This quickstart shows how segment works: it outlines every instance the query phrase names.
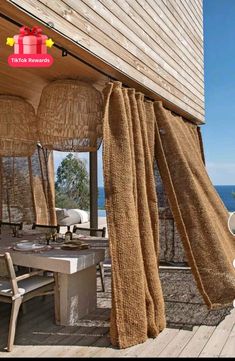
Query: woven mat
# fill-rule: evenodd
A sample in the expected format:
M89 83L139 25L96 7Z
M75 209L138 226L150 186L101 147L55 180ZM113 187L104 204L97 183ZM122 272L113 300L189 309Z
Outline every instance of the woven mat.
M160 278L162 283L166 308L167 327L172 328L181 328L191 330L194 326L198 325L216 326L229 314L233 307L227 307L220 310L208 310L196 286L194 279L190 271L170 271L160 269ZM111 308L111 269L106 268L105 273L106 293L101 292L100 277L97 278L99 291L97 295L98 299L98 308Z
M160 274L163 290L166 308L166 318L168 327L181 327L190 329L196 325L200 325L217 326L230 312L233 308L232 305L219 310L208 310L196 286L193 275L192 275L190 270L176 271L161 270Z

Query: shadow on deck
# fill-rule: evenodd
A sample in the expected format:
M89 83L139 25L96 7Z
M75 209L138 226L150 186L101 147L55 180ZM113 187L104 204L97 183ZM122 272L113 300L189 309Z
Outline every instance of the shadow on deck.
M49 346L67 346L64 350L66 356L70 346L74 345L79 346L85 346L88 351L94 347L111 347L109 335L109 323L111 304L111 282L110 271L106 271L106 292L102 294L98 278L98 299L96 311L83 318L77 326L58 326L54 324L53 303L53 299L50 295L44 300L37 298L29 301L26 305L26 314L20 312L17 325L15 345L20 346L27 346L17 353L17 347L10 353L0 353L0 355L18 356L22 357L29 354L33 356L35 351L35 357L40 356L47 355L50 350ZM167 323L167 328L190 330L195 326L207 325L208 326L217 326L230 312L231 308L209 311L204 304L202 299L197 290L190 271L175 271L161 270L161 277L166 307ZM10 306L4 304L0 304L0 317L1 321L0 338L0 351L2 351L6 344L10 311ZM63 354L63 348L59 355ZM86 351L85 356L90 353Z

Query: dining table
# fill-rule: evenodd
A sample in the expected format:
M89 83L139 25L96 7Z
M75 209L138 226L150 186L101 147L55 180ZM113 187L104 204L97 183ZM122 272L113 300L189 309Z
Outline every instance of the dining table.
M63 243L53 243L32 249L18 249L16 245L24 240L30 241L38 243L38 235L28 234L25 237L18 239L12 236L2 234L0 241L0 253L9 252L15 265L53 272L55 280L55 293L54 297L55 313L55 319L57 324L61 325L70 326L77 325L82 317L88 314L96 309L97 303L96 264L100 262L104 261L105 254L104 249L97 249L93 248L83 249L76 249L76 247L69 249L63 249ZM98 240L103 237L97 237Z

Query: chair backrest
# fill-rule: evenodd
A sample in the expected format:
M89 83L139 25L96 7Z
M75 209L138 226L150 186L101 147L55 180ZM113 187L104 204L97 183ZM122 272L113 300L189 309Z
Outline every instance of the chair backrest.
M106 235L106 227L96 229L94 228L86 228L74 226L73 231L73 233L87 235L95 236L100 237L105 237Z
M0 281L3 280L7 279L10 282L13 295L13 296L18 294L19 293L18 288L15 271L14 268L12 260L10 255L7 251L5 254L0 254Z
M40 230L42 232L55 232L59 233L60 231L60 226L58 225L49 225L39 224L33 223L32 228L34 230Z
M102 237L102 238L106 236L106 227L96 229L90 228L86 228L74 226L73 233L93 236ZM96 249L103 249L105 252L105 259L109 259L110 257L109 247L109 243L107 239L102 239L94 240L96 239L92 239L90 240L86 240L87 243L89 243L90 247Z
M3 230L9 230L13 232L13 236L15 236L17 235L17 231L22 230L23 228L23 222L10 222L0 221L0 232L1 234Z

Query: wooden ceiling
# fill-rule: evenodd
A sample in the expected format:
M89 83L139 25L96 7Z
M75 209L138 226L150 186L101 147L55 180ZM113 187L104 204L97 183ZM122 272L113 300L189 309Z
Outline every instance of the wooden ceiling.
M166 108L198 124L202 123L194 116L168 100L160 96L155 92L148 88L147 84L138 82L129 75L128 76L117 68L119 66L113 66L89 50L89 40L86 47L82 46L80 43L61 33L47 22L39 19L33 12L29 13L20 6L20 2L17 6L9 0L0 0L0 94L8 94L19 95L29 101L36 109L38 105L43 87L50 82L56 79L70 78L88 81L99 90L102 90L109 78L117 79L127 86L133 88L141 92L151 99L156 100L161 100ZM20 25L19 24L23 24L32 28L34 26L40 26L44 34L53 39L57 45L66 49L71 53L102 72L108 76L102 75L100 72L69 55L63 58L60 49L54 47L48 51L54 58L54 62L51 68L11 68L7 61L8 55L12 54L13 49L6 45L6 38L18 34ZM9 18L18 23L17 25L2 18L1 14ZM45 19L48 18L45 12Z
M28 101L37 109L43 87L53 80L67 78L77 79L89 82L101 91L108 79L108 78L98 72L70 55L62 57L62 51L57 48L53 47L47 51L54 57L54 62L52 66L48 68L13 68L8 65L8 56L13 53L13 48L6 45L6 41L7 37L13 37L14 35L19 33L19 27L15 25L11 22L0 17L0 94L5 94L21 96Z

